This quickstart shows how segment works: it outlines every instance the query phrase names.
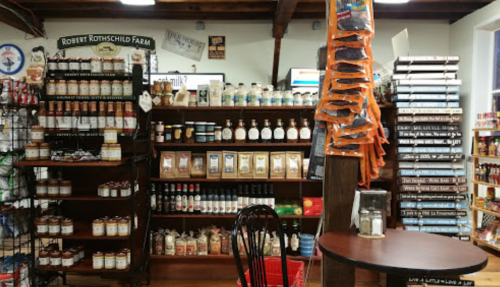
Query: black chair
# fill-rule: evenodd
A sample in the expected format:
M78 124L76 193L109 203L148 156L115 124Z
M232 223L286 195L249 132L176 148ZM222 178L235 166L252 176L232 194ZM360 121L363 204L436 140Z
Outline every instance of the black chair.
M248 242L243 241L245 252L247 257L250 277L250 283L252 287L267 287L264 256L265 236L270 224L275 225L277 234L280 240L281 258L281 262L283 278L283 287L289 287L285 246L282 226L279 217L273 209L266 205L254 205L242 209L238 212L232 234L232 248L236 264L242 287L248 287L238 247L238 233L243 237L243 226L246 226L248 238Z

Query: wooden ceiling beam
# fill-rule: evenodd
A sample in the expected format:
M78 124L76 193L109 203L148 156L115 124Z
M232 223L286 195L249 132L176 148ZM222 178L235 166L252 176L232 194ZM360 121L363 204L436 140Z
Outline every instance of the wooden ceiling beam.
M43 36L38 32L34 31L24 22L16 15L9 10L4 8L0 8L0 21L8 25L31 35L35 36ZM34 19L32 14L18 6L9 1L4 0L0 0L0 3L8 8L13 10L22 16L31 26L37 27L36 20L38 24L38 30L43 33L44 29L43 22L36 17L36 14Z

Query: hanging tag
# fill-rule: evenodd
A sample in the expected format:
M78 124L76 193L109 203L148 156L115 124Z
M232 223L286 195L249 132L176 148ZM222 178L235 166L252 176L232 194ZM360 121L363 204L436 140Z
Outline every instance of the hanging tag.
M152 99L154 100L152 100L155 105L156 106L157 106L161 103L161 99L157 96L154 98Z
M152 108L152 102L151 97L147 91L144 91L142 95L140 95L139 100L139 105L145 113L148 113Z

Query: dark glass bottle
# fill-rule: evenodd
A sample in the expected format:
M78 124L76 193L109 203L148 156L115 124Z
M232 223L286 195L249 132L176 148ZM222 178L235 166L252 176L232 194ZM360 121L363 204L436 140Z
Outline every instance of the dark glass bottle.
M210 189L208 190L207 199L207 214L213 214L213 197L212 190Z
M243 198L243 208L248 207L250 204L250 199L249 186L247 185L245 185L244 193Z
M237 211L241 210L243 207L243 188L241 184L239 185L238 186L237 203Z
M162 214L163 212L163 197L160 189L158 189L156 193L157 193L156 195L157 203L156 214Z
M269 184L269 188L268 201L269 206L273 209L275 209L275 198L273 189L273 185L271 184Z
M183 214L187 214L188 212L188 186L187 184L183 184L182 197L182 212Z
M231 213L233 214L237 214L238 210L238 200L239 198L237 194L237 190L235 189L234 188L232 194L232 198Z
M262 187L262 192L261 196L262 200L262 204L265 205L269 206L268 197L267 186L265 183Z
M200 214L201 212L201 202L200 185L198 184L196 184L195 187L194 205L194 214Z
M257 185L256 196L256 204L258 205L262 205L263 203L261 189L261 185L259 185L261 184Z
M157 202L156 197L155 184L151 184L150 197L150 201L151 211L152 213L156 213L156 208Z
M219 214L221 215L225 215L226 213L226 197L223 189L220 190L219 199Z
M98 131L98 120L97 103L95 102L90 102L90 110L89 114L90 132L93 133L97 133Z
M163 214L169 214L170 204L170 193L168 184L165 184L163 194Z
M283 234L285 245L286 254L290 254L288 240L288 229L286 220L283 220L282 222L282 226Z
M299 237L300 233L300 228L299 224L297 220L294 220L292 228L292 232L290 242L290 254L293 256L298 256L300 255L299 244L300 246L300 241Z
M255 189L255 185L253 183L251 186L251 190L249 198L249 206L256 205L257 203L256 193Z
M272 138L273 132L271 128L271 125L268 119L265 119L264 121L264 125L260 133L261 141L263 143L270 143L272 142Z
M176 196L176 214L181 214L182 212L182 193L181 184L179 184L177 185Z
M171 184L170 189L171 190L170 195L170 200L169 198L170 205L169 214L175 214L176 212L176 201L175 184Z
M219 198L216 188L213 192L212 199L212 213L215 215L219 215Z
M259 136L260 132L257 126L257 123L255 119L253 119L252 118L250 127L248 131L248 143L258 143L259 141Z
M206 190L202 190L200 199L201 203L200 213L202 214L206 214L207 212L207 199Z

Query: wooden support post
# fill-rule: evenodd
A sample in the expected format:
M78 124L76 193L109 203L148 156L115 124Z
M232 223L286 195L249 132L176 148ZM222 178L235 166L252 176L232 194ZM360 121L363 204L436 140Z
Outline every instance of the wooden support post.
M325 160L325 171L323 193L323 208L325 217L324 228L325 233L331 231L350 228L352 207L357 186L359 166L359 158L349 157L328 156ZM322 262L322 287L355 287L355 270L353 266L345 264L339 263L323 255Z

